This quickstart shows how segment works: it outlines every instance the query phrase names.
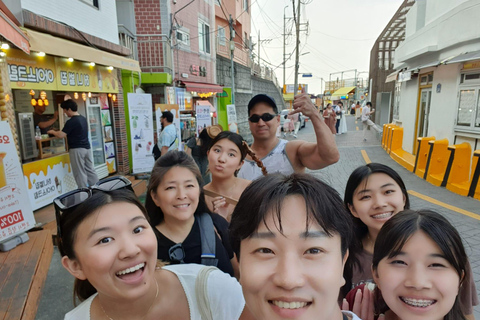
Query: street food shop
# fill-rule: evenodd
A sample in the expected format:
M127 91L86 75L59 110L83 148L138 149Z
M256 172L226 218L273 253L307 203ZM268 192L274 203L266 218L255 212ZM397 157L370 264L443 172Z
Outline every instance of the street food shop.
M113 66L99 65L67 56L62 57L33 51L28 55L19 50L9 49L6 57L19 138L19 144L25 181L33 211L51 203L54 198L77 187L70 165L67 139L49 136L44 129L39 130L37 121L48 121L54 119L48 129L61 130L68 119L60 107L61 102L69 98L77 101L79 113L87 118L93 161L98 177L102 178L116 172L116 157L112 108L112 101L115 101L119 86L117 72Z

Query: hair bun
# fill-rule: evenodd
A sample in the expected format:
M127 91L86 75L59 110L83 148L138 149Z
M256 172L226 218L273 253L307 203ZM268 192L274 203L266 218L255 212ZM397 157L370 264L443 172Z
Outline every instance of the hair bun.
M217 135L223 131L223 129L221 125L217 124L218 125L208 126L206 129L208 134L212 139L216 137Z

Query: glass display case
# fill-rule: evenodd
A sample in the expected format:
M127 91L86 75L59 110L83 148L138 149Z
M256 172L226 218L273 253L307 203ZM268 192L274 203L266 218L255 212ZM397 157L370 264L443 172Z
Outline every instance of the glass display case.
M88 109L88 118L90 131L91 143L93 158L94 165L95 167L106 164L105 158L103 132L101 113L101 110L100 106L94 106L90 105Z

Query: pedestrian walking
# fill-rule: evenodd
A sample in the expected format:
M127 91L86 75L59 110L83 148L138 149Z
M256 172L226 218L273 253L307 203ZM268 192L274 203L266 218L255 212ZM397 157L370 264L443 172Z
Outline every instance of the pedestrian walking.
M370 115L374 113L376 109L370 109L372 106L371 102L367 102L365 107L364 108L363 106L361 119L363 124L363 140L367 142L366 136L366 132L368 127L372 125L373 129L379 133L380 133L384 131L372 121L370 119Z
M356 119L359 119L361 116L361 108L360 103L358 100L357 103L355 107L355 114L354 112Z
M336 118L336 116L331 103L328 103L327 106L323 112L323 116L326 124L330 130L332 134L336 134L337 132L335 128Z
M176 129L174 124L173 126L173 114L169 111L163 111L160 120L162 127L162 131L158 140L158 147L160 150L163 157L168 151L175 150L178 148L175 143L177 139L177 134Z
M88 138L88 134L89 130L86 118L78 113L78 106L76 102L70 98L61 103L61 107L70 119L66 121L62 131L49 130L48 133L60 138L67 138L69 149L70 164L71 164L73 174L78 187L81 188L91 186L98 182L98 178L92 162L90 149L91 147Z
M339 126L339 134L343 134L347 132L347 128L346 117L345 118L346 112L344 108L342 108L341 113L342 113Z
M337 105L336 105L334 109L335 110L336 118L335 116L336 121L335 125L336 133L340 135L339 130L340 121L342 116L343 102L339 101Z

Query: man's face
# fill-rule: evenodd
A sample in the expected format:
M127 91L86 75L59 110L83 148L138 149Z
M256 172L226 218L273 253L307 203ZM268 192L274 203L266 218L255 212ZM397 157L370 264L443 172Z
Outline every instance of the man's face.
M341 320L341 314L337 301L340 288L344 285L343 270L347 255L342 255L340 235L334 232L330 237L317 222L311 220L307 230L307 211L305 201L301 196L294 195L286 197L281 208L281 216L282 232L279 231L279 223L276 217L276 212L271 211L266 217L265 221L260 224L256 232L248 238L241 241L239 267L241 275L240 279L247 307L256 319L267 319L271 320L296 319Z
M257 140L264 140L275 139L276 135L277 128L280 123L280 115L276 115L273 119L269 121L265 121L261 119L257 122L249 121L249 126L253 137ZM271 106L263 102L259 102L250 110L249 117L256 115L261 116L266 113L274 115L275 113Z

